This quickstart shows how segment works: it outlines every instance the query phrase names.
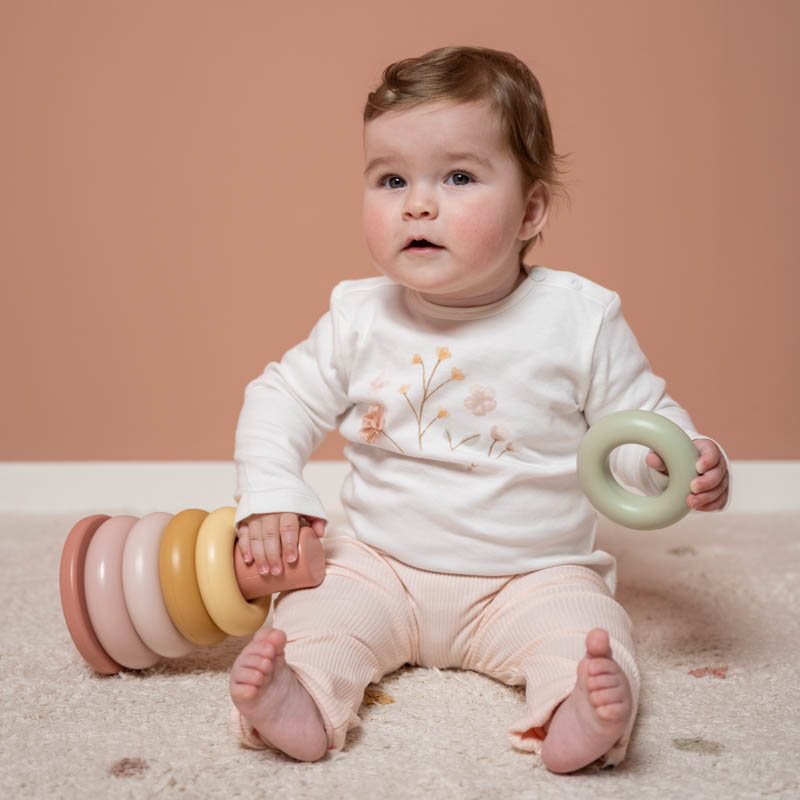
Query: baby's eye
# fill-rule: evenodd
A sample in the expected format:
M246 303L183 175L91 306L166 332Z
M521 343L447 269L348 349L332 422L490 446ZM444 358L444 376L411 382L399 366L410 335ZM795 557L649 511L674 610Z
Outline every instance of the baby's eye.
M381 186L392 189L400 188L406 183L400 176L387 174L381 177L378 181L378 185Z
M467 173L458 171L452 173L449 177L454 179L454 185L459 186L465 186L475 180Z

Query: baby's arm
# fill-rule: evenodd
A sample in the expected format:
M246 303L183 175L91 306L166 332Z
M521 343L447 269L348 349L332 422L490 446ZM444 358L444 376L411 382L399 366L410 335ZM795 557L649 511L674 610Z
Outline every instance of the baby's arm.
M331 310L318 321L307 339L289 350L279 362L271 362L260 376L248 384L236 432L237 502L236 520L242 555L256 561L259 568L279 575L284 550L287 564L296 558L301 514L320 537L324 532L326 512L312 487L304 480L303 470L313 451L349 407L347 355L350 346L345 321L334 308L335 289L331 299Z
M653 373L648 361L623 315L618 295L614 295L605 312L593 349L591 373L583 410L589 425L616 411L638 409L653 411L671 420L689 435L698 451L698 476L692 484L692 492L686 499L690 507L706 511L722 509L729 503L730 481L728 459L717 443L702 436L696 429L687 411L666 392L665 380ZM663 460L640 444L627 444L613 450L610 459L611 470L621 482L650 494L663 491L665 483L655 472L666 473Z
M237 534L239 547L246 564L256 563L259 573L277 575L281 574L283 569L283 560L290 564L296 562L298 555L298 542L300 528L308 524L320 539L324 536L326 521L320 518L307 519L290 512L278 512L251 515L239 523Z

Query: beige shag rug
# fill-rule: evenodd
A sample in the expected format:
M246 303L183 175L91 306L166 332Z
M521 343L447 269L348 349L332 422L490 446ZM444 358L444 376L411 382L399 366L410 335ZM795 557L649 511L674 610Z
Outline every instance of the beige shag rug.
M601 544L620 559L619 597L634 620L643 684L640 713L627 762L612 770L590 768L567 778L549 774L532 756L511 750L505 731L524 701L521 693L477 674L406 667L368 690L361 712L362 726L351 733L345 749L316 764L301 764L276 754L243 750L227 735L228 671L244 640L228 639L224 644L142 672L103 678L92 674L74 650L61 615L57 583L60 552L65 535L77 518L0 516L1 713L0 794L3 798L362 798L504 798L800 798L800 597L800 520L797 515L692 515L666 531L640 534L604 524Z

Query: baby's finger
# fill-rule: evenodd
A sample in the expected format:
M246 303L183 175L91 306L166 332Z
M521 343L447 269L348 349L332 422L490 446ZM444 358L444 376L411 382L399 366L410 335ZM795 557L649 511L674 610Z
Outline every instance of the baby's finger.
M279 525L280 514L273 514L263 520L264 533L262 537L269 572L274 575L279 575L282 571L281 543Z
M269 570L264 548L263 539L262 524L260 520L249 525L250 538L249 542L253 559L258 570L259 574L268 574Z
M647 465L654 469L663 473L667 473L666 464L655 451L650 451L646 458Z
M725 477L726 472L720 465L691 480L690 489L693 494L710 491L719 486Z
M297 559L297 547L299 532L299 523L297 514L291 513L283 513L280 517L279 527L283 556L287 563L294 563Z
M323 538L325 533L325 529L327 522L326 520L319 518L310 518L310 524L313 530L318 537L319 538Z
M728 488L726 487L717 499L705 505L699 506L694 510L701 512L706 512L715 511L721 509L726 505L728 498Z
M700 512L709 512L722 509L726 504L728 497L727 489L717 500L707 505L694 509Z
M728 482L727 474L722 482L716 487L709 491L697 494L690 495L688 502L691 508L703 511L714 510L722 506L727 498Z
M720 463L721 453L716 443L708 439L698 439L693 442L699 453L699 457L696 466L696 470L699 474L703 474Z
M249 527L245 524L241 524L237 530L238 545L245 564L251 564L253 561L253 557L250 546Z

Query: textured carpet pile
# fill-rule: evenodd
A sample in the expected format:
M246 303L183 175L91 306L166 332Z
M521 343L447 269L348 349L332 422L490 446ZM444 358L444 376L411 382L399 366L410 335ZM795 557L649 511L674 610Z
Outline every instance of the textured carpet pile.
M505 729L519 714L523 693L476 674L405 667L369 689L360 713L363 725L350 733L346 748L316 764L301 764L277 754L246 751L227 735L228 672L244 641L236 638L142 672L102 678L92 673L73 648L59 606L58 567L62 542L76 518L0 516L0 710L0 796L7 798L247 797L292 798L504 798L800 798L800 597L800 519L789 515L728 514L691 516L666 531L640 534L604 524L601 544L619 558L619 598L633 619L643 683L640 712L627 762L612 770L589 768L567 778L549 774L532 756L510 749Z

